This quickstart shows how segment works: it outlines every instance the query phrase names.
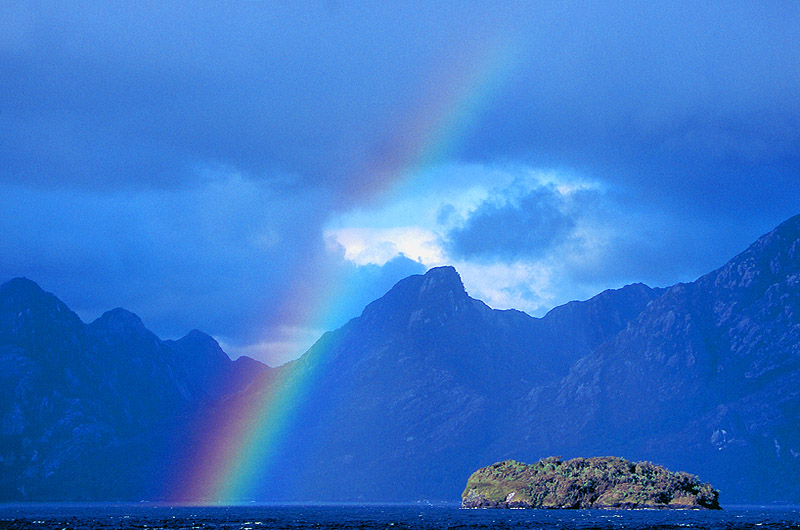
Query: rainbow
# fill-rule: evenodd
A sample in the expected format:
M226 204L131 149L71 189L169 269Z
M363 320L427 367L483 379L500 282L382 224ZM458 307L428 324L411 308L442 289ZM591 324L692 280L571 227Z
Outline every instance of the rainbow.
M358 171L359 177L358 196L382 196L403 184L408 183L423 170L449 158L468 134L510 76L521 54L519 47L505 43L500 46L482 50L454 65L450 64L447 76L440 71L432 72L429 81L414 112L404 117L399 123L392 124L387 128L392 132L382 144L383 148L375 149L371 157L363 161Z
M280 370L283 374L279 380L264 381L263 387L242 398L223 403L199 420L197 440L182 464L167 496L176 502L198 504L235 504L251 498L259 482L267 479L276 455L284 446L295 413L320 376L324 363L309 362L299 369ZM361 197L389 197L421 171L444 160L451 155L509 76L519 54L515 47L504 45L471 57L468 65L457 65L448 76L438 75L430 84L415 112L388 129L395 131L389 138L385 148L360 164L358 176ZM325 278L324 284L296 286L287 290L287 310L296 314L304 311L309 322L334 308L340 292L336 278Z

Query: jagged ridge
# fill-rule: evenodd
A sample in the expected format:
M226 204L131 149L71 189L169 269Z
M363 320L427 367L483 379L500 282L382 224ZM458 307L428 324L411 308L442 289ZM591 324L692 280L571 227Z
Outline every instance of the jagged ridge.
M267 367L254 361L242 375L241 364L232 362L211 337L195 331L178 341L162 341L148 330L137 315L120 308L109 311L90 324L84 324L64 303L29 279L17 278L0 285L0 477L0 499L84 500L101 499L132 499L155 495L159 475L164 473L175 445L172 432L186 432L187 417L215 396L238 391Z
M539 320L518 311L496 311L468 295L456 271L449 266L403 280L344 327L326 334L299 360L282 369L280 381L311 381L293 413L286 454L274 456L281 477L267 476L256 500L375 500L456 499L465 476L484 463L513 457L534 462L546 454L620 454L698 473L721 487L730 502L799 501L796 485L800 480L800 260L800 215L779 226L720 269L692 282L662 290L636 284L556 308ZM235 410L239 397L212 390L220 381L209 373L218 369L250 372L253 363L230 362L211 338L195 332L178 341L161 341L120 310L87 327L62 303L28 280L19 279L0 286L0 487L2 498L79 499L148 498L141 485L168 471L169 460L153 442L168 421L183 429L186 414L222 398ZM262 402L282 389L268 384L248 386L247 402Z

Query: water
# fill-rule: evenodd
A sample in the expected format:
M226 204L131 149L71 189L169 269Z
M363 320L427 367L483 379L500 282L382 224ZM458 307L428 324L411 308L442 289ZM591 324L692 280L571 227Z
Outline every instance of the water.
M173 529L215 530L324 529L347 530L351 529L412 530L443 529L462 530L501 529L599 529L607 530L682 529L732 530L800 529L800 511L797 507L785 508L734 507L721 511L624 511L568 510L462 510L454 505L287 506L185 507L173 507L149 504L35 505L0 505L0 529L70 530L97 529L134 529L138 530Z

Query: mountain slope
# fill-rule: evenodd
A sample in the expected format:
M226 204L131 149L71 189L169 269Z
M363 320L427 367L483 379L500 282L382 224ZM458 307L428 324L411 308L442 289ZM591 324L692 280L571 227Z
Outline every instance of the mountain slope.
M90 324L84 324L66 305L31 281L19 277L0 286L0 472L0 497L5 499L24 498L54 499L141 498L154 473L163 471L173 430L182 430L181 421L216 393L222 392L220 378L225 378L226 392L236 392L244 383L233 376L238 371L212 338L194 332L179 341L162 341L145 328L138 316L119 308L108 312ZM212 378L219 384L208 384Z
M292 494L298 498L373 500L451 497L458 477L481 465L508 458L535 460L549 455L584 456L619 454L629 458L652 460L696 473L720 486L729 500L757 502L776 499L795 502L800 451L799 352L799 215L763 237L723 267L691 283L660 290L637 284L557 308L540 320L517 312L494 311L467 296L453 268L442 268L404 280L345 327L326 336L297 366L315 364L322 375L297 434L309 454L295 472L299 483Z
M723 502L800 501L800 346L800 215L785 222L722 267L690 283L657 290L638 283L555 308L541 319L515 310L497 311L470 297L453 267L441 267L404 279L342 328L326 334L299 360L272 371L247 358L231 362L213 339L195 330L178 341L159 341L134 314L117 308L87 326L61 302L28 280L16 279L0 286L0 492L1 498L72 499L159 498L154 485L168 480L177 455L205 441L204 420L228 411L249 410L290 388L304 389L272 468L253 497L260 500L406 501L424 499L456 500L465 479L476 468L511 458L532 461L555 454L567 457L617 455L685 470L719 486Z
M519 412L519 427L528 439L528 449L602 453L621 452L634 458L647 458L689 468L721 486L723 492L747 501L798 500L795 484L800 477L800 385L800 216L796 216L770 232L724 266L692 283L674 286L640 313L621 333L575 364L566 379L544 392L533 392Z
M296 371L319 373L298 423L303 424L291 439L304 441L299 447L296 442L284 465L298 479L290 498L353 500L409 500L421 498L457 498L464 477L487 458L487 446L505 430L514 404L532 388L563 378L572 363L625 326L625 316L636 314L661 292L640 285L602 294L587 302L572 302L568 308L538 319L517 311L497 311L468 296L457 272L451 267L442 267L401 281L382 298L367 306L362 315L336 331L328 334L297 362ZM608 317L594 320L586 316L595 313ZM268 490L265 494L270 498L283 492ZM557 340L569 333L570 341Z

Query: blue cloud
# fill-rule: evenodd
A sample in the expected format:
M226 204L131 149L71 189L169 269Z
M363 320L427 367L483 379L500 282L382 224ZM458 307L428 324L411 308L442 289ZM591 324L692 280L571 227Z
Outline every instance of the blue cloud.
M637 2L533 6L528 3L425 2L412 5L249 2L204 5L168 2L115 9L98 3L10 2L0 20L0 275L29 275L89 316L121 304L137 312L161 335L174 336L196 326L243 344L260 337L258 328L280 320L287 277L302 277L302 285L316 286L319 270L352 275L354 285L382 285L380 279L419 269L412 261L375 272L343 270L350 265L325 250L322 228L335 216L381 200L361 193L377 177L363 168L387 149L386 138L415 143L414 117L437 110L428 98L472 52L510 42L515 66L490 96L477 102L469 129L453 140L443 165L483 167L510 165L570 171L602 184L615 195L603 207L616 210L604 222L615 235L613 249L590 269L565 271L563 291L568 298L585 282L604 287L651 278L663 282L703 272L795 212L800 201L800 82L796 74L800 10L794 3L736 3L701 7L687 1L665 6ZM452 255L478 261L529 259L559 251L591 204L565 205L553 190L545 188L487 202L446 236ZM467 177L442 177L447 186L493 187L493 175L476 170ZM213 187L219 173L241 175L245 186ZM653 219L650 231L626 228L631 219ZM452 227L458 213L442 209L438 221ZM459 86L450 95L457 99L473 87Z
M448 249L453 256L459 259L475 259L495 261L514 260L525 258L540 257L568 237L575 224L573 219L562 211L564 201L558 192L551 187L538 187L519 197L513 197L498 203L497 199L488 201L471 214L464 225L449 232L447 236Z

